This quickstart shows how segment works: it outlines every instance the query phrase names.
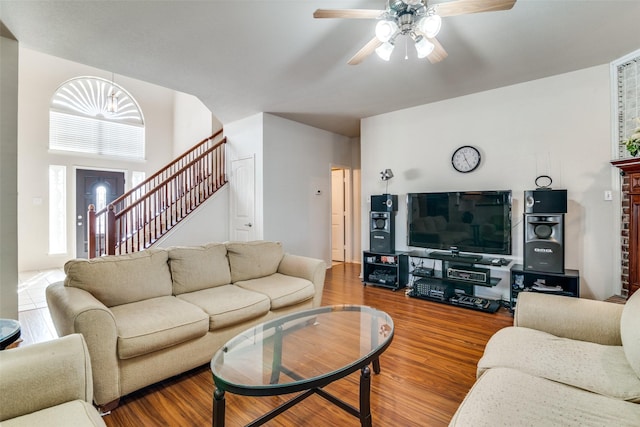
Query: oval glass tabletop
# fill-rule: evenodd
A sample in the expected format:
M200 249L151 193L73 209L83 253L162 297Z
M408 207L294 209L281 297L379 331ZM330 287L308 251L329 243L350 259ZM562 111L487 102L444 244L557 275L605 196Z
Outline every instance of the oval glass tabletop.
M256 326L240 334L225 344L212 358L211 367L216 387L221 390L247 395L267 395L297 391L319 386L354 372L373 361L375 366L379 356L391 343L394 332L393 320L385 312L366 306L339 305L321 307L284 316Z

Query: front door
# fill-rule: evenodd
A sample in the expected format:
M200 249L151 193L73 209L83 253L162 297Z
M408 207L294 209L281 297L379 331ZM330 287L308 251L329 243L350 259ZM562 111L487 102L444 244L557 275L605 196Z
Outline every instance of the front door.
M106 206L124 193L125 176L123 172L76 169L76 256L79 258L88 258L88 231L86 220L89 205L93 204L98 211Z

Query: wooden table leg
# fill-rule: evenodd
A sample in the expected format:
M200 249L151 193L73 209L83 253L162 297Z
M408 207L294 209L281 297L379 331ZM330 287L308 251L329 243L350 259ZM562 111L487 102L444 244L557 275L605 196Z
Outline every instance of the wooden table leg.
M213 427L224 427L225 421L225 391L216 388L213 395Z
M372 427L372 420L370 404L370 387L371 377L370 379L371 372L368 364L361 369L360 384L360 421L362 427Z

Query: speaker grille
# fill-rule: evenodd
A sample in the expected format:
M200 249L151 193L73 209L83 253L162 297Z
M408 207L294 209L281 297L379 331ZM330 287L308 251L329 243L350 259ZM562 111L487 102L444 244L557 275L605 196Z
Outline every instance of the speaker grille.
M545 215L541 214L535 215L525 214L524 249L523 258L525 270L555 273L564 273L564 214Z

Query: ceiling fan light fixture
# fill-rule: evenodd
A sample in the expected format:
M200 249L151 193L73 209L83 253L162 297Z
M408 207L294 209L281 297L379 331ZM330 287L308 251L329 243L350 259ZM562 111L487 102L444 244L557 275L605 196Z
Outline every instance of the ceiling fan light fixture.
M385 61L389 61L394 48L394 44L390 42L386 42L382 44L382 45L375 49L376 54L382 59Z
M388 42L394 35L398 29L398 25L394 21L390 20L380 20L376 25L375 33L378 40L384 43Z
M433 38L440 32L442 20L441 17L433 12L429 12L429 14L420 20L419 25L419 29L429 38Z
M417 53L418 58L424 58L434 51L435 45L422 36L419 36L415 41L415 46Z

